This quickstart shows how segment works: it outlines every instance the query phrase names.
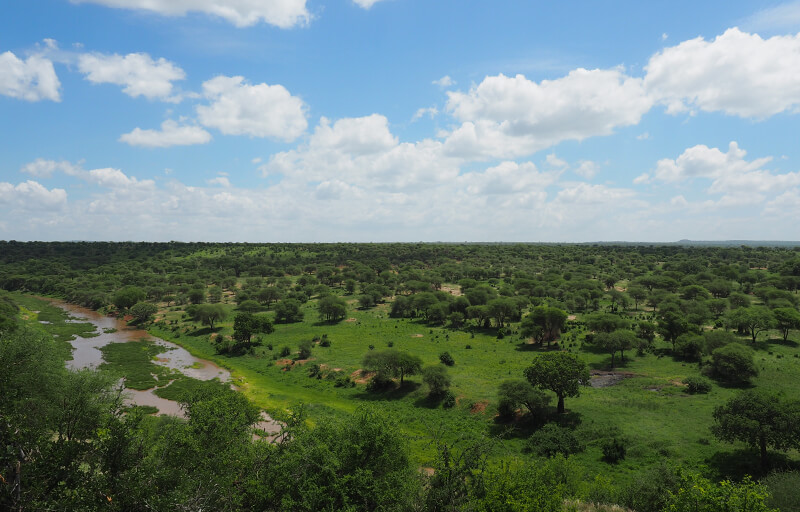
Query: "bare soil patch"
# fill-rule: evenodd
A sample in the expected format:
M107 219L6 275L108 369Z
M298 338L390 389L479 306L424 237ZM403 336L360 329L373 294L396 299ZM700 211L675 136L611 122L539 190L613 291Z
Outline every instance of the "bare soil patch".
M470 410L471 414L476 414L483 413L486 409L489 403L488 400L480 400L482 401L475 402L472 406Z
M366 384L372 376L374 376L376 372L370 372L359 369L354 372L350 376L352 381L358 384Z
M422 338L423 336L423 334L414 334L410 336L413 338Z
M347 322L352 323L357 321L357 319L355 318L349 318L344 321Z
M609 387L617 384L626 378L630 378L636 376L634 373L628 372L616 372L592 370L591 373L590 386L594 388L600 388Z
M462 294L459 286L455 285L442 285L441 290L446 292L454 296L461 296Z

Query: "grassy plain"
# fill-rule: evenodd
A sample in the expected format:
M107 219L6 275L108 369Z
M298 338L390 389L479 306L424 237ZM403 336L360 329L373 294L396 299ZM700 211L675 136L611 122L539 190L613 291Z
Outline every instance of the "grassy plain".
M163 308L159 316L167 324L152 328L150 333L181 345L196 356L209 359L231 370L241 390L255 403L275 415L303 402L313 422L352 411L361 403L374 403L393 415L410 439L415 460L421 465L430 465L434 452L431 440L434 433L452 441L468 434L494 437L498 456L523 452L534 426L496 421L497 387L503 379L518 378L539 351L564 349L579 354L592 370L609 371L610 356L584 344L580 314L557 346L546 348L530 346L515 333L498 340L495 331L475 329L471 332L430 326L417 319L389 318L387 305L358 310L351 297L345 296L350 302L346 320L332 324L319 322L314 300L304 305L305 321L279 325L251 355L231 356L217 354L210 336L230 336L235 305L226 303L230 316L213 330L185 318L181 307ZM717 442L711 434L712 410L740 390L715 384L709 394L689 395L681 380L700 374L699 364L680 361L668 354L670 345L657 338L653 352L641 355L630 350L615 371L626 376L612 387L583 387L580 397L567 399L567 414L554 420L574 427L588 448L574 457L587 471L623 481L637 471L667 460L695 467L704 467L712 476L736 476L743 473L758 473L757 460L746 448ZM336 387L336 378L358 379L364 354L389 347L419 355L425 365L439 364L439 353L448 351L456 362L449 370L458 405L451 410L427 398L428 391L419 376L410 376L404 387L384 392L369 392L361 381L354 387ZM783 343L775 330L753 345L743 337L741 342L754 347L760 374L752 383L763 389L782 389L789 398L800 398L800 391L793 384L800 375L797 342ZM601 443L615 436L624 439L629 455L618 464L610 465L602 461ZM296 361L299 343L327 335L330 347L314 346L310 360ZM322 367L322 378L309 377L311 365ZM277 355L284 346L291 348L291 356L281 358ZM650 314L641 310L628 312L635 317Z

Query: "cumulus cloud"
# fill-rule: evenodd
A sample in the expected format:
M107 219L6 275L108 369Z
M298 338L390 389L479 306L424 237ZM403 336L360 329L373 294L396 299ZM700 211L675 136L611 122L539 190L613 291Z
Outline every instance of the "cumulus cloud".
M190 12L199 12L223 18L239 27L251 26L263 22L282 28L306 25L310 19L310 15L306 8L306 0L70 0L74 3L92 3L114 8L139 9L155 12L162 15L173 16L182 16Z
M620 69L602 70L576 69L561 79L533 82L521 75L507 77L502 74L486 78L467 92L448 92L447 110L462 124L447 135L446 145L449 152L467 157L482 158L507 158L525 155L554 145L565 140L582 140L588 137L613 134L615 128L637 124L641 118L652 106L652 101L645 93L641 80L625 75Z
M141 96L151 99L158 99L164 101L176 102L181 99L173 93L173 82L185 79L185 72L179 67L163 58L154 61L147 53L134 53L123 56L119 55L87 54L80 55L78 59L78 69L86 75L86 79L95 84L101 84L108 83L123 86L123 92L134 98Z
M38 55L34 55L22 60L13 53L8 51L0 55L0 94L14 98L34 102L43 100L60 101L60 82L55 72L52 61Z
M15 185L5 182L0 182L0 204L8 205L12 207L24 209L37 210L42 209L47 210L60 209L66 204L67 198L67 194L65 190L60 188L48 189L35 181L29 180Z
M678 113L697 109L710 112L718 111L741 117L763 118L785 111L797 111L800 103L800 35L774 37L764 40L757 34L750 34L732 27L710 42L701 37L683 42L676 46L667 48L651 57L646 67L645 88L654 100L665 104L669 113Z
M757 204L767 199L769 195L785 191L800 186L800 172L777 173L763 168L773 159L767 157L749 161L745 159L746 151L738 147L737 142L731 142L727 152L701 145L686 149L677 159L663 159L658 162L652 178L648 175L640 181L656 180L669 183L677 183L694 179L703 179L712 180L705 192L724 196L718 200L709 200L704 204L709 207L726 207Z
M582 160L574 170L575 173L582 177L586 179L591 179L599 173L599 168L598 164L592 161Z
M511 161L507 161L481 172L467 173L459 178L469 193L479 195L506 195L518 193L535 193L537 197L543 199L545 195L543 190L557 182L560 172L539 172L535 165L530 162L519 163Z
M412 121L415 121L425 116L427 116L432 119L438 115L439 111L437 107L433 106L433 107L424 108L420 108L417 110L412 118Z
M291 95L288 90L281 85L269 85L264 83L253 85L247 84L242 76L231 77L219 76L203 83L204 96L212 102L208 105L197 106L198 120L206 127L215 128L228 135L246 135L279 139L289 142L300 136L307 129L306 105L300 98Z
M217 177L206 181L210 185L216 185L227 188L231 186L230 182L228 178L224 176L219 176Z
M212 138L210 134L199 126L184 125L182 126L175 121L171 120L165 120L161 126L161 130L144 130L137 127L132 132L121 135L119 140L133 146L138 146L152 148L165 148L174 146L204 144L208 143Z
M414 187L455 178L459 172L457 162L442 155L442 143L426 139L415 143L402 143L390 132L387 119L381 115L374 114L366 117L340 119L334 123L323 117L308 142L293 150L275 154L261 169L265 175L278 173L290 179L323 182L337 179L360 187L386 190Z
M433 84L443 88L455 85L456 82L448 75L446 75L441 78L432 82Z
M38 178L50 178L55 171L59 171L73 175L80 171L80 167L67 161L55 161L42 158L37 158L36 160L25 165L19 170L22 172Z

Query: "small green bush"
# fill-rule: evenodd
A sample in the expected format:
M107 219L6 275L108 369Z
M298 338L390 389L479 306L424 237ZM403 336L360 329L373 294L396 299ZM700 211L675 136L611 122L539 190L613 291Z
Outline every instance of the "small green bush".
M442 364L443 364L447 366L453 366L455 363L453 357L446 351L439 354L439 358Z
M452 392L448 390L444 394L442 401L442 406L445 408L452 408L456 406L456 397Z
M283 346L285 347L282 347L279 353L279 357L288 357L291 353L291 348L287 346Z
M687 392L691 394L703 394L707 393L711 390L712 386L711 382L703 377L691 376L684 379L683 383L687 385Z
M616 437L603 443L602 448L603 456L603 460L611 464L615 464L622 460L624 460L626 455L626 448L623 441Z

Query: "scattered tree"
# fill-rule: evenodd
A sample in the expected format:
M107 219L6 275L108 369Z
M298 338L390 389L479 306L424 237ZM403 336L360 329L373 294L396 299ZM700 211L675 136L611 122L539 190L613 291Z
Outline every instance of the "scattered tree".
M565 413L564 397L574 397L580 394L579 385L588 384L590 377L586 364L575 355L567 352L554 352L538 355L524 372L525 376L533 386L553 391L558 398L557 413Z

